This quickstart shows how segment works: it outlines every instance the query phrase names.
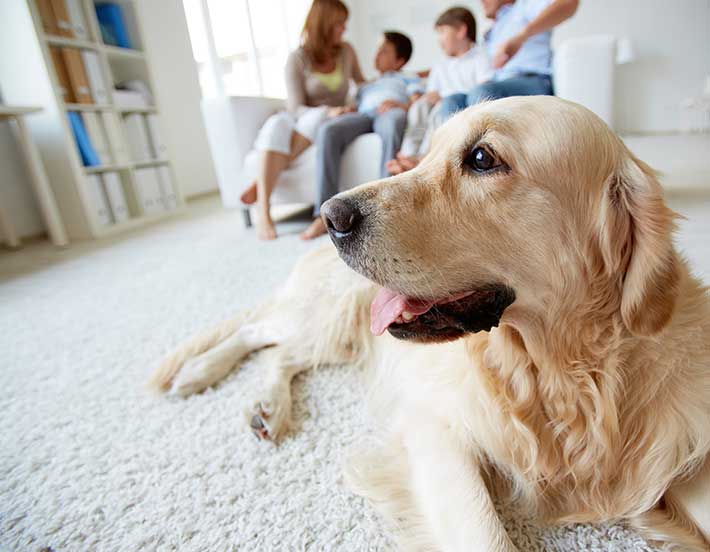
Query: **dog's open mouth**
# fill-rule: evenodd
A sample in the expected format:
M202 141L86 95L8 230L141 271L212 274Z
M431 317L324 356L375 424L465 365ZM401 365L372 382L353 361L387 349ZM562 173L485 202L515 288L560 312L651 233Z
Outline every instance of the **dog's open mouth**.
M371 305L371 332L379 336L387 329L395 338L422 341L446 341L456 339L469 332L489 331L493 327L497 326L504 311L515 299L515 292L506 286L495 284L472 291L455 294L439 300L425 300L408 297L386 288L381 288Z

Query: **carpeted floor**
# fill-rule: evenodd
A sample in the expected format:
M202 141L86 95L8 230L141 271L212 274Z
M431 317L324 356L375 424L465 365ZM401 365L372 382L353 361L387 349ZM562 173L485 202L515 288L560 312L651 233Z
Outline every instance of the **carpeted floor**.
M281 224L282 238L272 243L258 243L252 232L243 232L238 214L223 212L213 200L192 207L190 215L113 240L59 251L45 245L29 245L24 251L0 253L0 521L0 551L119 551L155 550L204 551L239 550L390 551L392 544L373 510L344 488L339 468L347 448L373 427L361 409L359 375L348 368L327 369L297 378L295 385L296 433L277 447L257 441L244 427L241 414L260 386L259 363L251 362L217 388L183 401L154 397L142 387L159 358L188 336L256 302L284 278L296 258L313 245L300 242L295 234L305 223ZM521 550L650 551L638 537L618 526L541 529L506 511L507 527ZM707 201L675 205L691 218L683 223L679 242L706 281L710 281L710 207Z

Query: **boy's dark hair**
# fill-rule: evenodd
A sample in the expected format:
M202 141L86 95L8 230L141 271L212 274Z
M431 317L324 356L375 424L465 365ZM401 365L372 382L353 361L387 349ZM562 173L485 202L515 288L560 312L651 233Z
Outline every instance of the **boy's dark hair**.
M383 34L385 40L393 45L398 59L403 59L405 63L408 62L411 57L413 50L412 42L407 36L399 32L393 31L385 31Z
M472 42L476 42L476 21L474 16L471 11L464 7L453 7L443 12L438 18L435 23L435 27L443 26L446 25L455 27L459 27L462 25L466 25L467 29L467 36Z

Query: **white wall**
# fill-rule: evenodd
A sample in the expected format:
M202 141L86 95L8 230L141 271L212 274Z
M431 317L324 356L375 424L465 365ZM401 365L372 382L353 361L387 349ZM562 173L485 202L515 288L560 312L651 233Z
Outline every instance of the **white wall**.
M710 0L581 0L580 8L574 17L557 28L553 42L570 37L594 34L608 34L631 37L637 59L633 63L618 67L614 98L615 126L621 132L670 132L682 130L687 126L687 117L678 106L683 99L700 93L704 76L710 74ZM479 33L487 24L482 15L479 2L470 0L461 2L412 0L352 0L351 39L359 54L366 74L373 75L372 62L380 32L386 29L394 29L406 32L414 42L414 53L409 69L426 69L440 55L432 25L439 13L452 5L463 5L472 9L479 23Z
M686 117L680 107L681 100L700 93L704 77L710 73L710 0L676 0L672 2L665 0L581 0L581 5L576 16L560 28L554 39L556 42L567 37L601 33L630 37L634 46L635 62L617 67L614 103L615 126L621 131L661 132L682 130Z
M183 196L188 197L217 190L218 185L201 111L201 95L196 65L194 62L182 0L137 0L136 5L145 47L154 77L156 98L161 108L161 121L174 165L177 180Z

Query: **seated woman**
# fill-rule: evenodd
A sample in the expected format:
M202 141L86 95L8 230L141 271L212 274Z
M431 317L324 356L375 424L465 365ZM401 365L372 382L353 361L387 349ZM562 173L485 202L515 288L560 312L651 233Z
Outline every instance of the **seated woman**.
M407 75L401 71L409 60L413 49L411 41L406 35L395 31L385 31L375 56L374 65L380 76L359 88L356 99L358 113L349 113L328 121L320 127L316 140L316 198L313 223L300 235L302 239L313 239L326 233L326 227L320 215L320 208L323 203L338 193L341 159L346 148L360 135L371 132L378 134L382 142L380 175L383 179L389 175L385 164L393 159L400 146L411 99L423 89L417 75Z
M256 149L262 152L259 171L256 180L241 196L242 202L249 204L258 202L259 215L256 222L257 237L264 240L276 239L277 233L270 215L270 195L282 171L314 142L318 128L329 118L335 117L347 111L345 105L351 79L360 85L364 80L355 52L351 45L342 40L348 16L348 8L339 0L314 0L306 19L302 33L302 46L290 54L286 65L287 111L277 113L268 119L260 131L255 144Z

